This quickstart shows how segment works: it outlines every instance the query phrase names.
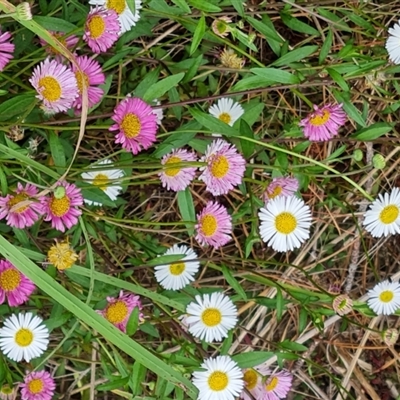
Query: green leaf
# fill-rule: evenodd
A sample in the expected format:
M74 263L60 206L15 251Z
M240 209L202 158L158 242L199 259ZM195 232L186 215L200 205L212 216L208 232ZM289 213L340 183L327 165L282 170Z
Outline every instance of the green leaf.
M93 186L82 188L81 189L82 194L85 199L98 203L102 204L104 206L112 207L116 207L116 205L115 201L111 200L110 198L104 191L97 187L93 185ZM80 181L77 186L81 187L81 185ZM84 185L88 185L87 183Z
M340 73L339 73L335 70L330 68L326 68L326 70L330 76L340 87L343 91L349 91L350 89L347 83L343 78Z
M281 319L283 314L284 306L284 300L281 289L279 288L275 288L277 289L276 300L277 319L278 323Z
M262 78L270 80L274 82L285 84L296 84L300 83L300 79L296 76L286 71L280 69L272 68L253 68L249 70L256 75L261 76Z
M171 255L162 255L152 260L147 261L146 263L146 267L151 267L168 264L175 263L179 261L186 256L184 255L186 254L173 254Z
M203 56L201 53L197 58L193 59L192 58L193 62L192 64L187 71L183 80L182 83L186 83L190 81L195 75L197 73L198 69L201 64L203 60Z
M133 365L132 372L130 376L129 384L131 389L134 396L139 395L142 393L142 384L144 381L146 373L146 368L143 367L143 365L136 361L135 361Z
M206 28L206 24L204 15L203 15L198 22L196 28L194 32L193 38L191 42L190 51L190 55L191 55L196 51L202 40L203 39Z
M75 25L63 19L53 17L43 16L34 16L33 19L36 22L46 29L52 31L67 33L71 32L78 29L79 28Z
M241 0L230 0L232 5L241 17L244 18L245 16L244 8L243 5L243 1Z
M171 1L188 14L192 13L191 12L191 10L189 6L186 2L185 0L171 0Z
M240 139L240 143L242 152L244 157L247 159L253 154L255 147L255 143L247 140ZM240 122L240 128L241 136L243 136L249 138L254 139L254 133L246 121L242 119Z
M128 7L134 16L136 13L136 9L135 0L126 0L126 5L127 3Z
M185 190L178 191L177 195L178 205L183 221L188 222L186 225L188 232L190 236L194 234L194 224L190 223L196 221L195 209L194 207L193 198L188 186Z
M235 279L230 269L224 265L222 267L222 272L225 278L228 283L244 301L247 301L247 296L245 292L238 281Z
M250 368L254 367L263 363L273 356L274 354L273 352L263 351L252 351L254 352L249 352L237 354L232 356L231 358L236 362L240 368Z
M393 130L393 126L390 124L383 122L379 122L369 126L358 131L353 135L351 137L359 140L366 141L370 141L378 138L388 133Z
M13 96L11 98L5 101L0 104L0 122L7 121L13 121L17 120L21 118L21 116L25 115L27 110L30 109L36 105L38 100L35 98L34 94L25 94L21 95Z
M332 29L329 29L328 34L327 34L325 39L323 42L319 56L319 64L321 65L325 63L330 50L332 45L333 35Z
M209 129L211 133L218 133L227 136L238 136L241 134L237 130L229 126L229 125L210 115L200 111L197 109L193 108L189 110L192 115L200 124Z
M189 0L188 2L194 7L199 10L212 13L216 12L220 12L222 11L220 7L218 7L211 3L207 1L203 0Z
M128 320L126 328L126 332L128 336L133 336L136 332L138 327L139 321L139 315L140 311L138 307L135 307L132 312Z
M170 76L161 80L148 88L146 92L144 93L143 98L144 101L149 102L153 100L158 99L162 96L169 90L177 85L183 78L185 74L183 72L175 75Z
M189 398L194 399L197 395L197 391L191 382L180 373L170 367L162 360L135 341L130 338L94 311L89 305L82 302L75 296L51 277L44 271L25 256L2 236L0 234L0 253L13 264L25 275L34 282L37 287L43 292L62 305L79 319L96 331L115 346L130 356L161 377L179 386L183 384L188 390L187 394ZM88 270L89 275L96 273L96 271Z
M234 28L231 31L232 36L236 39L240 41L242 43L247 47L255 52L258 52L258 50L254 43L250 40L249 35L246 34L238 29Z
M48 135L49 142L51 153L51 155L54 161L55 166L57 167L61 167L65 168L66 166L66 160L64 152L64 149L60 142L58 135L53 131L50 131ZM58 168L58 172L61 173L63 172L63 169Z
M234 92L247 90L255 88L262 88L271 86L274 82L268 79L262 78L259 76L251 76L241 80L228 90L230 91L228 92Z
M96 390L103 391L109 391L124 387L128 382L130 377L126 377L122 378L116 377L109 381L109 382L101 384L97 386L96 385Z
M273 66L286 66L291 63L301 61L299 60L305 59L318 50L319 46L315 45L312 45L308 46L304 46L300 48L291 51L287 53L274 62L269 65Z
M316 29L309 25L299 20L284 12L283 12L279 15L281 15L282 22L292 30L310 35L316 36L320 36L320 32Z
M363 127L366 127L366 123L361 115L359 110L355 107L350 98L351 97L349 92L345 92L341 93L337 90L333 89L333 94L336 99L338 102L343 104L343 108L349 117L355 121L358 124Z
M269 26L262 22L251 17L246 17L247 21L259 32L264 35L267 39L273 40L281 44L284 42L284 38L283 40L276 31Z
M278 343L279 348L294 351L298 351L300 352L305 351L309 348L301 344L300 344L287 339L282 342Z

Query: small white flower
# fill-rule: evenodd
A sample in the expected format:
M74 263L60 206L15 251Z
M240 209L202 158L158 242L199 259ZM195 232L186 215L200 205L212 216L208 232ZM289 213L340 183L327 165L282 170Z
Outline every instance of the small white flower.
M104 191L111 200L115 201L117 197L122 190L122 186L120 186L120 182L114 180L124 177L124 173L121 169L111 169L109 170L103 170L87 172L81 174L82 178L87 182L95 186ZM113 161L106 159L96 164L96 166L110 165ZM101 206L103 204L96 202L92 201L84 198L85 203L89 205Z
M216 118L226 123L231 126L243 115L244 111L242 107L239 103L235 102L230 98L222 98L218 100L217 104L212 105L209 109L209 113Z
M368 292L368 299L367 303L370 308L378 315L389 315L395 313L400 307L400 284L397 282L391 282L390 280L386 280L379 283L372 288Z
M47 349L49 341L49 331L43 324L43 320L39 317L29 313L14 314L12 315L4 321L4 325L0 330L0 347L2 352L13 361L20 362L22 359L28 362L32 359L40 356Z
M140 18L139 10L142 9L141 0L135 0L135 14L133 14L126 1L127 0L89 0L89 4L94 5L102 6L107 9L111 9L115 11L118 15L121 29L120 34L130 31L132 27L136 25Z
M389 59L396 64L400 64L400 19L393 27L388 30L389 34L385 47L389 54Z
M260 211L258 215L261 221L260 229L260 233L262 240L272 247L275 251L284 252L300 247L303 242L309 237L309 231L311 224L311 212L309 206L305 204L303 200L299 199L295 196L287 197L278 196L267 203Z
M214 293L201 296L199 295L195 296L195 301L191 302L187 307L186 312L189 316L184 320L188 325L189 332L194 336L209 343L215 341L220 341L227 336L230 329L234 328L237 322L237 309L229 297L221 293Z
M168 290L178 290L183 288L192 281L194 280L194 275L199 271L200 264L197 260L198 256L192 249L184 245L175 245L164 253L164 256L169 255L185 255L182 259L170 264L155 266L155 276L158 283L164 288Z
M201 366L205 371L194 371L192 381L199 391L198 400L235 400L240 394L244 386L243 373L236 363L228 356L218 356L214 358L205 359Z
M400 233L400 192L399 188L395 188L389 193L379 194L379 198L374 201L370 206L369 210L365 213L365 217L363 224L366 230L371 233L372 236L377 237L387 236L390 234Z

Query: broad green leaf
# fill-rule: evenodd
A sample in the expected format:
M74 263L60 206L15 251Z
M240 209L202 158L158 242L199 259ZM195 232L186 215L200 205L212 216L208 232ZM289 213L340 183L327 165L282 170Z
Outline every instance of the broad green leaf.
M188 0L189 3L194 7L199 10L206 12L214 13L215 12L220 12L222 11L220 7L216 6L213 4L207 1L203 0Z
M230 269L224 265L222 267L222 272L226 280L230 286L230 287L234 289L239 296L245 301L247 301L247 296L245 292L238 281L235 278L232 273Z
M144 77L137 86L134 91L134 95L138 97L143 98L144 95L148 89L157 83L159 77L160 69L161 68L156 68L146 73Z
M316 29L309 25L299 20L284 12L283 12L279 15L281 15L282 22L292 30L310 35L316 36L320 36L320 32Z
M119 378L121 377L116 377L106 383L101 384L96 386L96 390L103 391L111 391L111 390L120 388L124 386L128 383L129 379L129 377Z
M183 80L182 79L182 83L186 83L190 81L196 74L200 65L201 65L203 59L203 55L201 53L197 58L193 59L192 58L193 62L189 69L187 71Z
M285 40L281 38L276 31L265 24L261 21L255 19L251 17L246 17L247 21L259 32L264 35L267 39L273 40L279 43L283 43L284 41Z
M135 0L126 0L126 3L128 6L133 15L137 14L136 13L136 7Z
M254 352L249 352L237 354L232 356L231 358L236 362L237 362L238 366L243 369L246 368L250 368L254 367L263 363L273 356L274 354L273 352L265 351L252 351Z
M337 90L333 89L333 94L336 99L338 103L342 103L343 104L343 108L349 117L355 121L358 124L363 127L366 127L366 123L362 117L359 110L355 107L350 98L350 93L348 92L344 92L342 93Z
M142 384L144 381L146 373L146 368L143 367L143 365L136 361L135 361L133 365L132 372L130 376L130 380L129 382L131 390L132 388L132 393L134 396L139 395L142 393Z
M98 203L102 204L103 206L112 207L116 207L116 205L115 201L111 200L110 198L104 191L93 185L92 184L89 188L88 185L90 184L85 183L85 187L81 189L82 194L85 199L88 200ZM81 187L81 183L79 182L77 186Z
M44 28L50 31L54 31L59 32L68 33L78 29L77 26L63 19L53 17L45 16L35 16L34 15L33 20L39 24Z
M186 227L190 236L194 234L194 226L191 222L195 222L196 220L195 210L192 195L188 186L185 190L178 191L177 195L178 205L181 215L182 219L187 222Z
M136 333L139 323L139 315L140 311L138 307L135 307L132 312L128 320L128 322L126 328L126 332L128 336L132 336Z
M183 72L175 75L170 76L159 81L153 85L149 87L143 96L143 100L147 102L154 101L152 100L158 99L162 96L169 90L177 85L181 81L185 74Z
M67 167L66 166L66 160L64 152L64 148L60 142L58 135L53 131L48 132L49 147L50 146L51 155L54 161L55 167L64 167L58 170L58 172L63 173L63 168Z
M7 121L15 121L26 115L26 111L35 107L38 101L33 94L24 94L15 96L5 101L0 104L0 122Z
M244 157L247 159L250 158L254 151L255 147L255 143L245 140L240 140L241 149ZM242 119L240 122L240 129L241 135L250 138L254 139L254 133L246 121Z
M192 13L191 12L191 10L189 6L185 0L171 0L173 3L183 10L188 14Z
M196 51L202 40L206 29L205 17L203 14L199 20L197 24L196 28L194 32L193 38L191 42L190 51L190 55L191 55Z
M281 349L295 351L301 351L299 352L305 351L309 348L308 347L304 345L294 342L290 340L287 339L282 342L276 344L281 348Z
M324 64L329 53L332 45L333 38L333 34L332 29L329 29L329 30L324 41L323 42L319 56L319 63L320 65Z
M185 254L174 254L170 255L162 255L152 260L147 261L146 264L147 267L153 266L157 266L167 264L175 263L179 261L186 256L185 255Z
M25 256L2 236L0 236L0 253L20 270L25 275L34 282L37 287L72 313L79 319L96 331L115 346L139 362L159 376L170 381L176 385L185 385L188 390L187 395L193 400L197 395L197 391L191 382L180 373L170 367L162 360L135 341L130 338L94 311L91 307L80 300L51 277L44 271ZM97 271L86 270L90 275Z
M4 168L0 163L0 187L2 195L5 196L8 192L8 186L7 177L4 170Z
M296 76L286 71L280 69L272 68L253 68L249 70L259 76L267 80L270 80L277 83L288 84L296 84L300 83L300 79Z
M254 43L250 40L249 36L238 29L234 28L231 31L232 36L236 39L238 40L242 43L247 47L255 52L258 52L258 50Z
M261 88L268 87L274 84L274 82L268 79L263 78L259 76L251 76L242 79L232 87L230 88L229 92L235 92L247 90L255 88Z
M393 130L393 126L390 124L383 122L379 122L369 126L358 131L353 135L350 137L363 141L369 141L374 140L388 133Z
M286 66L291 63L300 61L303 59L305 59L315 52L319 49L319 46L315 45L311 45L309 46L304 46L300 48L291 51L287 53L274 62L269 65L274 66Z
M197 109L193 108L189 110L192 115L200 124L209 129L211 133L218 133L227 136L239 136L240 134L238 131L231 127L229 125L210 115L200 111Z
M243 0L230 0L232 5L241 17L244 18L245 16L245 14L243 4Z
M343 91L349 91L350 88L349 87L347 83L343 78L340 73L339 73L335 70L330 68L326 68L326 70L330 76L340 87Z

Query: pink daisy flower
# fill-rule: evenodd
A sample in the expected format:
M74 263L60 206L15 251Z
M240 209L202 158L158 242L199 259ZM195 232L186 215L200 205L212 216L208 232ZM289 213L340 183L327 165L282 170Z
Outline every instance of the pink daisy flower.
M11 34L8 32L1 33L1 29L0 32L0 70L1 72L13 57L13 54L15 46L11 41Z
M156 141L157 123L157 117L153 114L152 109L148 104L139 98L127 97L114 109L114 114L112 118L116 123L109 128L110 131L118 131L115 143L121 143L123 148L135 154L139 153L142 149L147 149Z
M37 98L43 101L42 109L49 114L66 111L71 107L75 99L78 95L78 88L75 76L71 69L55 60L51 60L48 58L34 69L32 76L29 80L38 93Z
M24 378L24 383L21 384L21 392L22 400L51 400L53 397L55 391L56 385L54 380L50 373L46 371L30 372Z
M43 214L45 215L44 220L47 221L51 221L52 227L62 232L65 232L65 227L69 229L78 223L78 218L83 212L77 207L83 205L83 197L79 188L77 188L74 184L70 184L64 181L65 182L58 182L55 190L50 196L41 198L40 200Z
M227 243L231 240L232 224L232 220L226 208L218 203L210 201L197 216L197 223L195 226L197 233L195 237L198 242L202 245L209 245L217 249Z
M314 112L309 115L304 119L300 121L299 125L303 127L304 136L311 141L326 141L331 139L338 134L339 128L345 124L347 118L346 114L342 109L342 104L334 105L329 104L320 108L316 105L314 105Z
M210 144L207 148L204 156L200 158L199 162L206 162L207 166L200 167L200 171L203 171L199 178L201 181L205 182L207 190L214 195L219 195L226 194L236 186L242 182L246 166L246 160L237 151L235 146L221 139L218 139Z
M16 307L28 301L30 296L36 288L33 282L12 265L8 260L0 260L0 304L3 304L7 300L10 307Z
M72 64L72 70L74 73L77 81L78 89L78 97L74 101L72 105L75 109L82 109L82 92L83 80L88 86L88 103L89 109L100 101L103 95L103 91L104 90L94 85L99 85L104 84L105 80L105 76L102 70L100 65L97 61L92 59L87 56L80 56L75 58L78 64L82 71L83 72L79 72L77 66Z
M262 390L258 394L257 400L274 400L285 399L290 390L292 386L293 375L287 371L282 370L276 373L268 374L266 375L270 375L264 383Z
M244 400L248 400L259 399L259 396L263 390L263 380L264 376L270 374L270 369L262 364L253 368L245 369L243 371L243 378L245 385L246 392L244 389L240 396L240 398ZM250 397L249 393L254 397Z
M66 36L65 32L48 31L69 50L73 50L78 43L80 39L75 35L70 35ZM58 62L63 62L64 58L58 51L51 46L44 40L41 38L39 38L40 45L46 48L45 49L46 53L50 56L54 56Z
M38 191L34 185L28 184L24 187L21 183L17 183L16 195L9 194L6 196L0 198L0 219L5 218L9 226L22 229L32 226L39 218L41 214L41 207L39 203L33 202L29 204L18 207L18 203L24 202L37 195Z
M101 315L120 330L126 334L126 328L129 318L135 307L138 307L140 311L142 308L140 297L132 294L126 293L126 294L121 290L118 298L111 297L107 297L108 304L105 309L96 311ZM139 312L139 320L143 319L143 314Z
M174 166L174 164L178 164L186 162L194 162L198 160L194 153L184 149L180 149L178 150L172 150L172 152L164 156L161 161L162 166L166 166L161 173L158 174L162 183L162 186L167 188L168 190L179 191L184 190L190 183L193 179L196 173L197 167L188 167Z
M86 42L93 52L98 54L102 52L106 52L118 39L120 30L118 15L114 10L96 6L95 8L91 8L86 21L84 31L83 40Z
M264 199L265 203L274 198L278 196L286 197L290 197L297 191L299 187L299 183L296 178L286 177L279 177L273 179L268 186L264 194Z

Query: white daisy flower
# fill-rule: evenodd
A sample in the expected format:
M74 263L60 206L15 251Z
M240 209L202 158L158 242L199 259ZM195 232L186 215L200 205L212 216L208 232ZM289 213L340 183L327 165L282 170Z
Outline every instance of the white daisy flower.
M389 35L385 46L389 54L389 59L396 64L400 64L400 20L396 23L395 23L393 27L388 30Z
M105 194L113 201L115 201L122 190L122 186L120 186L120 182L115 180L124 177L124 172L119 169L110 169L108 170L103 170L87 172L81 174L81 176L84 181L93 185L104 191ZM94 165L97 167L100 166L108 165L112 164L112 160L106 159ZM102 204L97 202L86 199L84 199L84 202L89 205L101 206Z
M264 208L261 208L258 215L261 221L260 229L260 233L262 240L272 247L275 251L284 252L300 247L303 242L309 237L309 231L311 223L311 212L309 206L305 204L303 200L299 199L295 196L287 197L278 196L267 203Z
M218 356L214 358L205 359L201 366L204 370L194 372L192 381L199 391L198 400L212 400L216 399L221 400L235 400L240 394L244 386L243 374L242 370L238 367L237 363L228 356Z
M226 123L231 126L243 115L244 111L241 105L230 98L222 98L218 100L217 104L212 105L209 109L209 113L216 118Z
M229 297L221 293L211 293L213 294L196 295L194 301L189 304L186 309L188 316L185 320L188 325L189 332L194 336L209 343L215 341L219 341L228 336L228 331L236 326L237 320L237 309Z
M363 224L366 230L371 233L372 236L377 237L387 236L390 234L400 233L400 192L399 188L395 188L389 193L379 194L379 198L374 201L370 206L368 211L365 214Z
M94 5L102 6L107 9L111 9L115 11L118 15L120 25L121 29L120 34L130 31L132 27L136 25L140 18L139 10L142 9L141 0L135 0L135 14L133 14L126 1L127 0L89 0L89 4Z
M183 288L192 281L194 280L194 275L199 271L200 264L197 260L198 256L192 249L184 245L175 245L168 250L162 255L184 255L184 257L178 261L170 264L160 265L155 267L155 276L158 283L164 288L168 290L178 290Z
M0 348L3 353L12 360L19 362L22 360L28 362L32 359L40 356L47 349L49 341L49 332L42 319L29 312L24 314L14 314L5 320L3 326L0 330Z
M390 280L386 280L379 283L373 288L368 291L368 299L367 303L370 308L378 315L389 315L395 313L400 307L400 284L397 282L391 282Z

